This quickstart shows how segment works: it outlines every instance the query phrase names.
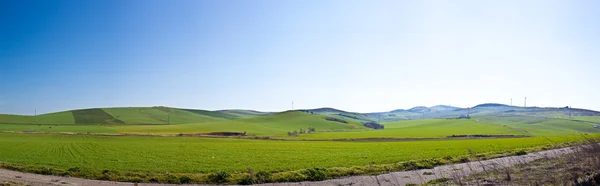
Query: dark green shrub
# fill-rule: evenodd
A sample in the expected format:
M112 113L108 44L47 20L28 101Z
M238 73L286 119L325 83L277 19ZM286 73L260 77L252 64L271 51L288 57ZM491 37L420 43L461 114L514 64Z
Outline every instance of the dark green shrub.
M41 167L39 168L34 170L31 172L38 174L47 175L51 175L53 174L53 170L47 167Z
M518 155L525 155L528 153L522 150L521 150L516 152L513 154Z
M256 182L254 178L253 179L252 175L248 175L244 176L240 181L239 180L237 184L244 185L251 185L256 184Z
M245 185L258 184L271 182L272 176L273 175L269 172L263 171L259 171L258 173L254 173L251 169L248 169L248 175L244 176L238 183L238 184Z
M70 168L66 171L71 172L80 172L80 168L78 167L72 167L74 168Z
M305 177L307 177L299 171L291 171L289 172L285 172L281 173L280 172L278 176L272 178L272 182L296 182L305 181Z
M132 177L122 176L118 178L118 181L125 182L140 183L145 181L142 178L138 177Z
M272 175L270 172L263 171L259 171L259 172L255 174L256 183L260 184L261 183L267 183L271 181Z
M326 173L325 175L326 169L320 168L310 168L312 169L307 169L301 172L307 177L308 182L309 181L321 181L326 179Z
M190 177L186 176L183 176L179 177L179 182L182 184L188 184L192 182L190 181L192 181Z
M428 184L443 184L451 180L452 179L446 178L439 178L437 179L432 180L428 182L426 183Z
M211 183L219 183L217 184L227 183L230 176L227 172L223 171L218 171L220 172L213 173L208 175L208 181Z
M166 182L172 184L178 184L180 183L180 179L176 176L171 174L166 174L164 178L164 182Z
M402 166L407 170L414 170L418 169L418 164L416 162L412 161L410 161L402 163Z

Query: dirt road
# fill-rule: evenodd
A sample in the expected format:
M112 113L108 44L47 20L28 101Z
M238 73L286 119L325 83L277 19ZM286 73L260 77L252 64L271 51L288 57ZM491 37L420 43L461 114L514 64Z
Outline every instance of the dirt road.
M411 171L394 172L375 176L355 176L316 182L280 183L260 184L266 186L278 185L287 186L328 186L351 185L355 186L359 185L372 186L370 185L399 186L409 184L421 184L434 179L443 178L452 178L456 176L463 176L481 172L492 169L505 167L528 162L545 157L550 158L574 152L573 147L542 151L525 155L499 158L482 161L441 166L430 169L426 169ZM0 169L0 181L9 181L21 183L34 186L59 185L68 186L72 185L99 186L131 186L135 185L134 183L90 180L78 178L42 175L12 171L10 170ZM161 186L174 186L174 184L159 184L141 183L136 185Z

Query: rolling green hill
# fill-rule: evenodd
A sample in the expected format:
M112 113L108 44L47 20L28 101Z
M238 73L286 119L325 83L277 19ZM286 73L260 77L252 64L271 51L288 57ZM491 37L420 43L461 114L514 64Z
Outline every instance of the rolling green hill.
M139 133L162 134L229 132L245 132L249 135L287 137L287 132L305 130L311 127L317 129L316 133L297 136L292 138L420 138L443 137L454 135L525 135L534 136L591 134L600 133L599 123L600 113L581 109L560 108L516 107L499 104L482 104L467 110L473 119L453 119L464 113L465 109L450 106L416 107L406 110L395 110L390 112L361 114L328 108L272 113L244 110L225 110L213 111L164 107L141 107L97 108L77 110L45 114L36 116L0 115L0 131L58 132L95 133ZM361 123L378 121L381 115L385 130L375 130L364 127ZM442 119L426 119L428 118L444 118ZM576 116L570 117L564 113Z
M113 117L123 121L125 124L175 124L194 123L211 122L215 121L226 120L221 113L213 111L208 111L200 112L200 110L187 110L165 107L131 107L127 108L106 108L102 109Z
M271 114L274 114L271 112L263 112L251 110L231 109L233 110L218 110L217 112L234 115L238 117L239 118L249 118L259 116L263 116Z
M560 119L541 117L507 114L503 114L501 115L486 115L474 117L474 119L487 123L491 123L503 125L523 131L531 135L539 136L560 135L572 135L591 134L600 133L600 128L593 128L598 124L585 121L581 121L565 119Z
M59 112L40 115L34 116L12 115L0 114L0 123L11 124L75 124L75 119L71 111L65 111L63 112Z
M367 131L345 132L317 133L304 135L301 137L310 138L435 138L446 137L454 135L528 135L525 132L512 128L500 125L483 123L470 119L425 119L421 120L412 120L384 123L385 130L371 130Z
M240 119L267 115L271 113L245 110L212 111L191 109L184 109L165 107L121 107L119 108L98 108L84 109L51 113L36 116L14 115L0 114L0 123L5 124L51 124L55 125L74 124L107 124L111 125L122 124L175 124L198 123Z
M307 129L310 127L316 128L316 130L346 130L367 129L356 121L344 119L337 117L336 118L346 121L347 123L326 120L326 118L334 116L326 116L294 111L288 111L280 113L264 116L244 119L213 122L179 125L139 126L118 126L114 128L118 131L125 133L197 133L220 132L247 132L248 135L265 135L282 137L287 136L287 132L303 129Z
M316 108L318 109L300 110L299 111L303 112L316 114L323 115L340 117L363 122L376 121L372 118L370 118L364 114L352 112L349 112L332 108Z

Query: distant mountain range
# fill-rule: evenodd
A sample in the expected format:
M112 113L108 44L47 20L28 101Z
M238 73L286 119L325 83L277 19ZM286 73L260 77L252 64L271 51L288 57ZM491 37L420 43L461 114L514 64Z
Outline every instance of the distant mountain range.
M387 112L360 113L343 111L338 109L328 108L323 108L304 110L307 111L322 114L339 116L357 120L368 121L387 122L392 121L407 120L433 118L455 118L464 115L475 116L489 114L513 114L544 117L581 116L600 116L600 112L592 110L574 108L560 107L522 107L493 103L484 103L471 108L463 108L444 105L439 105L431 107L419 106L408 109L407 110L401 109L394 110Z

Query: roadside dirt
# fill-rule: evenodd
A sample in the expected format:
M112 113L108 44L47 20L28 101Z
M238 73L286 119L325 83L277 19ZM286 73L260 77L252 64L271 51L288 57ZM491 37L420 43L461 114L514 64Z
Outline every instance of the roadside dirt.
M465 176L486 171L495 168L499 168L511 166L522 163L530 162L537 159L544 158L552 158L574 152L574 146L566 148L542 151L525 155L499 158L481 161L441 166L430 169L424 169L412 171L393 172L376 176L356 176L313 182L277 183L259 184L265 186L281 185L284 186L332 186L347 185L358 186L362 185L367 186L375 185L392 186L399 186L409 184L422 184L435 179L444 178L452 178L458 176ZM142 183L138 184L123 182L119 182L92 180L78 178L43 175L25 173L3 169L0 169L0 181L16 182L34 186L63 185L66 186L76 185L95 186L131 186L135 185L162 186L173 186L176 184L162 184Z

